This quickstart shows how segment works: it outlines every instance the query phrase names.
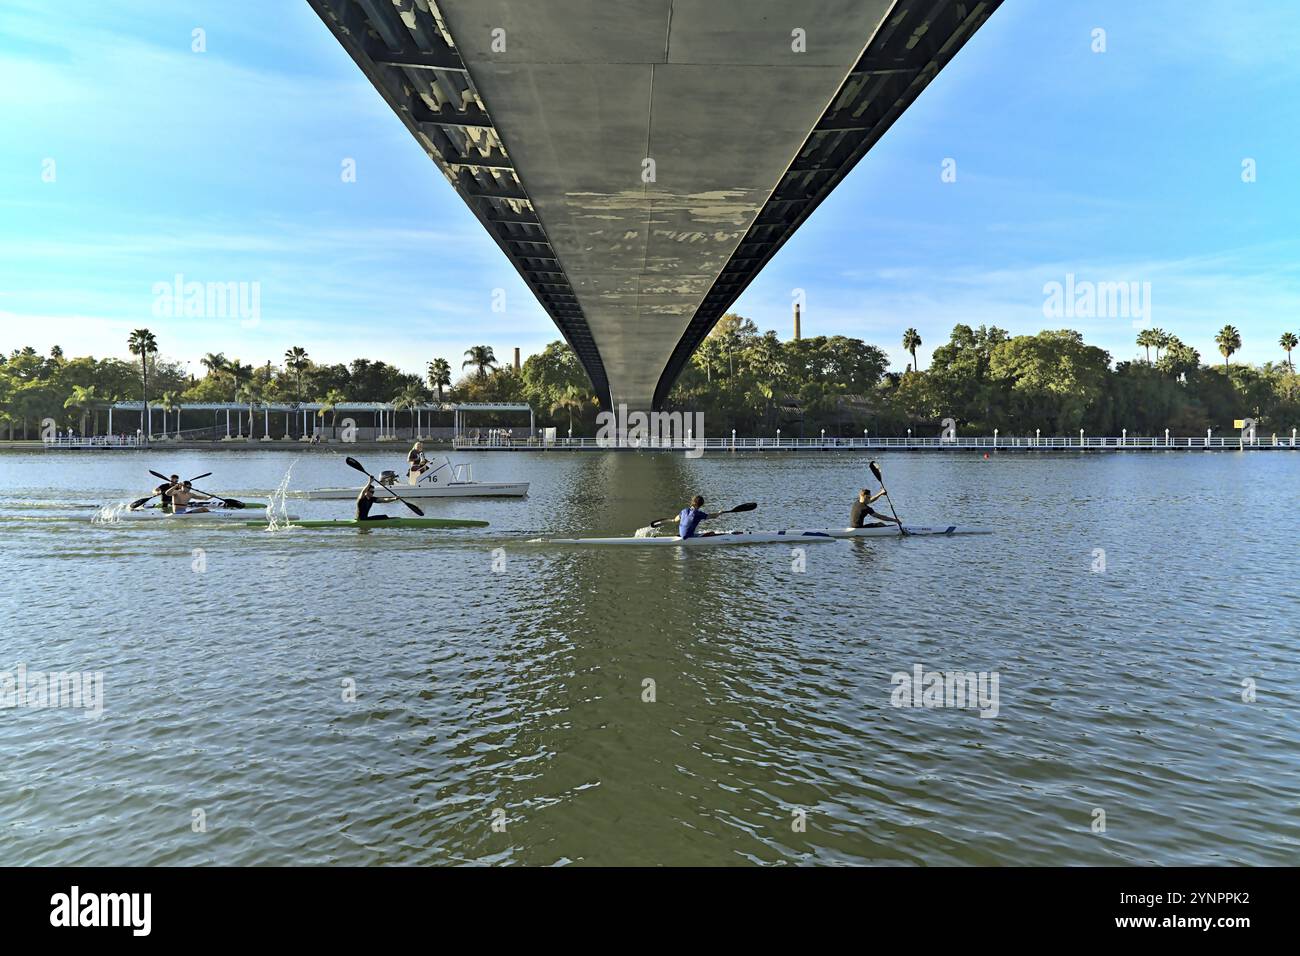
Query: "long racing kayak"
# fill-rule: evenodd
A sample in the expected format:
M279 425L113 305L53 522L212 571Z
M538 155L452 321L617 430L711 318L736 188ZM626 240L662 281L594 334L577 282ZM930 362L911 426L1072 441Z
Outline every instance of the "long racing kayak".
M685 539L675 536L560 538L543 538L531 539L526 543L566 546L570 545L615 546L680 546L697 547L781 543L789 545L802 545L808 543L821 543L835 541L834 537L819 531L794 531L768 532L732 531L699 534Z
M413 528L436 529L487 527L489 522L480 520L406 517L391 517L386 519L359 521L355 519L314 519L300 520L292 518L287 526L277 517L277 526L310 529L379 529L394 528L409 529ZM263 521L244 521L245 526L264 528L269 526L269 522Z
M142 508L134 510L123 509L119 511L112 509L105 509L91 519L96 523L111 524L122 522L149 522L170 524L211 523L229 523L247 519L265 508L241 509L217 508L204 511L196 510L173 512L157 508Z
M264 509L268 504L263 501L252 501L239 499L242 503L242 507L232 507L216 502L201 503L195 507L206 507L211 511L236 511L252 509ZM156 503L142 506L140 508L130 509L134 512L156 512L169 511Z
M989 529L952 525L924 526L904 525L902 535L896 525L879 525L858 528L791 530L788 534L818 534L836 538L926 536L974 535L994 533Z
M399 484L391 486L379 485L375 487L375 502L387 503L395 500L394 491L399 498L419 500L431 498L460 497L523 497L528 494L529 482L471 482L422 483L417 485ZM358 494L358 488L324 488L293 493L292 496L315 500L355 500Z

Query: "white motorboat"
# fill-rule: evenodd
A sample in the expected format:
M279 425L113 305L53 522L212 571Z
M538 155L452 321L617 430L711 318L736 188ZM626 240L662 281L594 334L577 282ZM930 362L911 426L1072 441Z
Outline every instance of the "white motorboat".
M478 481L473 478L471 466L467 463L453 464L449 458L442 457L430 460L428 470L414 483L400 481L396 472L386 471L380 475L380 482L375 489L375 502L392 502L396 496L413 500L434 498L473 497L523 497L528 494L529 482L490 482ZM347 488L327 488L291 493L295 496L315 500L344 500L355 499L360 490L359 486Z

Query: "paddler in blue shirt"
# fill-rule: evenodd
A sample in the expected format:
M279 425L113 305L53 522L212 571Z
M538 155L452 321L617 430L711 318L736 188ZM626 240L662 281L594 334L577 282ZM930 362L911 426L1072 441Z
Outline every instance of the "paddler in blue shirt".
M687 538L696 536L696 528L701 521L714 517L701 509L705 501L702 496L696 495L689 506L681 511L677 516L660 519L652 523L651 527L677 520L679 529L679 537Z
M682 510L679 515L679 537L686 538L696 536L696 528L700 522L712 517L703 511L704 500L702 496L696 495L692 500L690 506Z

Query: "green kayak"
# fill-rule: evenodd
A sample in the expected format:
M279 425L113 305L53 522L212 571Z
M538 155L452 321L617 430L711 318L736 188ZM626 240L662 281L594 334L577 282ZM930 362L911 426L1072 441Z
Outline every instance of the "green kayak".
M406 517L391 517L386 519L359 521L355 519L316 519L292 520L289 524L293 528L316 529L345 529L362 528L366 529L407 528L441 529L479 527L487 527L489 522L480 520ZM266 527L268 522L264 520L244 522L248 527Z

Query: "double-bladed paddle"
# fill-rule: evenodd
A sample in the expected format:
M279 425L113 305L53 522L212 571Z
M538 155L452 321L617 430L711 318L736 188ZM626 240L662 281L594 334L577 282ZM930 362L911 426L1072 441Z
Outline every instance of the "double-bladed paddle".
M366 475L387 493L403 503L409 509L418 516L424 517L424 512L416 506L396 493L394 489L390 486L384 485L372 475L355 459L351 457L346 457L345 461L348 466Z
M757 508L757 503L753 502L738 505L732 508L717 512L709 515L708 518L712 519L726 514L752 511ZM660 524L678 520L680 516L674 516L666 518L660 519L651 522L649 527L658 527Z
M907 533L897 515L886 487L884 483L882 474L876 462L873 459L869 464L870 470L878 482L884 492L894 518L898 526L900 535L906 535Z
M134 510L142 507L151 500L161 494L161 492L156 492L149 496L138 499L132 502L128 506L129 510ZM170 476L161 475L160 473L150 470L150 474L157 477L171 485L171 481ZM204 473L191 480L191 482L209 476L213 473Z
M211 498L222 502L225 507L236 509L241 509L247 507L242 501L232 498L226 498L195 488L191 489L197 492L206 495ZM157 472L150 471L151 474L165 481L170 481L169 476L164 476ZM206 473L189 480L192 486L194 481L210 476L213 473Z

